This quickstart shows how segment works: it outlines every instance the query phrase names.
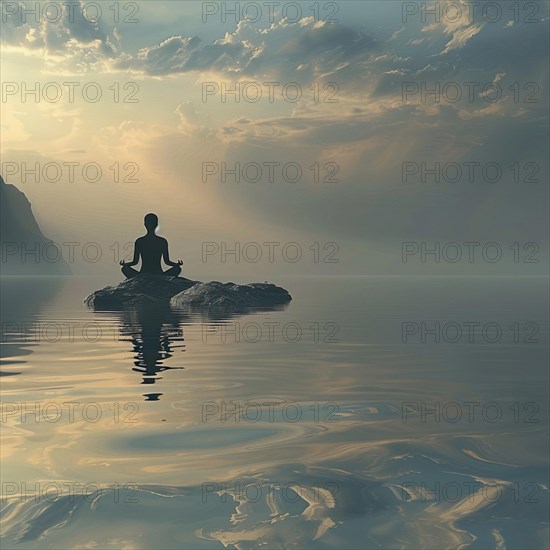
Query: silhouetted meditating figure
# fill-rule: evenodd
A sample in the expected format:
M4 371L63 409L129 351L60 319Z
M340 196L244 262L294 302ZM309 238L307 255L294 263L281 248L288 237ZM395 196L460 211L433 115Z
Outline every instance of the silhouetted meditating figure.
M121 268L122 273L129 279L141 274L146 274L172 276L178 276L181 272L181 265L184 263L180 260L176 263L169 260L168 243L166 239L155 234L156 229L158 226L158 217L152 213L148 213L144 219L144 224L147 230L147 234L137 239L134 246L134 256L131 262L120 261ZM166 265L171 266L167 271L163 271L161 264L161 257ZM131 267L138 264L141 257L141 270L137 271Z

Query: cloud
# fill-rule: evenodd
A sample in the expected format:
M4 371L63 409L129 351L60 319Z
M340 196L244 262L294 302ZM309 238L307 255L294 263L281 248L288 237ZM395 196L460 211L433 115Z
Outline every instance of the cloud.
M255 28L247 21L241 21L234 32L226 35L210 44L204 44L199 37L173 36L154 46L143 48L135 55L122 55L113 63L116 69L129 70L151 76L174 75L192 72L207 72L229 75L235 78L281 78L287 80L307 81L313 78L327 78L332 75L345 73L348 67L358 61L367 59L375 47L374 41L365 34L338 23L320 23L311 18L305 18L296 23L289 23L283 20L266 29Z
M179 119L178 130L187 135L192 136L196 136L204 139L216 136L216 131L206 125L206 121L199 113L191 101L185 101L177 106L175 112Z
M438 2L434 2L442 11L445 10L439 22L429 24L422 29L422 32L439 31L446 35L451 35L451 39L446 44L444 49L440 55L444 55L454 50L463 48L469 41L481 31L486 23L479 21L482 17L481 10L474 10L475 6L467 0L457 0L449 5Z
M442 54L446 54L455 49L459 49L464 47L469 40L480 32L483 26L484 25L478 24L480 25L472 25L457 29L452 32L453 36L451 40L446 44L445 48L442 52Z
M61 12L50 14L49 19L42 13L40 17L36 18L21 16L25 9L21 2L18 14L6 16L6 20L2 25L2 44L6 51L14 50L41 57L51 65L58 65L62 63L69 66L75 71L79 66L79 72L90 70L96 64L117 56L119 52L119 41L116 32L108 33L99 22L93 22L91 15L84 17L83 0L78 1L80 7L76 7L77 1L67 1L52 4L61 6Z
M2 43L6 51L13 50L44 58L48 65L56 65L76 73L98 70L98 64L102 63L105 71L127 71L145 76L158 77L178 75L194 72L228 75L237 78L278 78L303 82L316 78L326 78L337 74L341 79L352 77L352 66L367 59L376 46L374 40L366 34L339 23L317 22L311 16L294 23L283 19L266 28L258 28L246 20L239 22L234 32L228 32L221 38L207 44L198 36L171 35L157 44L144 46L135 53L123 51L117 29L108 30L83 16L84 0L80 0L80 9L75 8L74 2L63 2L63 16L55 22L40 18L38 22L31 20L24 22L22 17L10 16L3 26Z

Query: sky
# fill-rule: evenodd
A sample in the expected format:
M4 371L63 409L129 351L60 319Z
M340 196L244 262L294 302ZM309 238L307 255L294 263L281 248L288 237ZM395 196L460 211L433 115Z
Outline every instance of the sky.
M143 232L142 218L148 212L158 213L161 233L169 239L173 259L183 258L187 275L259 277L263 279L278 275L461 275L465 274L538 275L548 270L548 2L478 2L458 1L426 2L378 1L306 2L197 2L193 1L83 2L2 2L1 65L1 169L5 180L25 192L44 232L57 243L75 242L74 273L116 273L120 251ZM102 252L98 262L81 253L88 243L97 243ZM421 255L435 248L445 253Z

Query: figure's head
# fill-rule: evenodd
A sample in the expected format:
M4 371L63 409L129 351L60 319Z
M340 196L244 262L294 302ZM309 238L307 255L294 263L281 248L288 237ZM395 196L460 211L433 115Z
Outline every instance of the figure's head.
M150 213L145 216L144 220L144 224L148 231L150 232L154 232L158 225L158 218L154 213Z

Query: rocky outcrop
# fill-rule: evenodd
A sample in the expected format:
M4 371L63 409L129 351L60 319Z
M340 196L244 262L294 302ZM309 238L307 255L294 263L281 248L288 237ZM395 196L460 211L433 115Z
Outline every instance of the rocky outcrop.
M249 310L261 308L275 308L291 301L291 296L287 290L272 284L264 283L253 283L242 285L213 281L205 283L199 283L180 293L171 298L170 303L172 307L188 310L191 312L200 311L227 313L245 313Z
M253 309L264 308L273 309L288 303L292 298L286 289L267 283L254 283L242 285L231 283L212 282L204 283L178 277L170 277L154 275L142 275L122 282L115 287L106 287L89 295L84 301L89 307L96 310L111 311L122 310L151 305L165 306L190 312L221 313L245 313Z
M94 292L85 298L84 302L87 306L97 310L113 311L133 308L138 306L155 305L167 305L172 297L198 283L182 277L167 277L160 275L142 275L131 279L126 280L115 286L109 286Z
M0 239L2 252L1 275L64 275L70 273L69 265L63 258L61 248L43 234L34 216L30 203L25 194L18 190L14 185L6 184L0 175Z

